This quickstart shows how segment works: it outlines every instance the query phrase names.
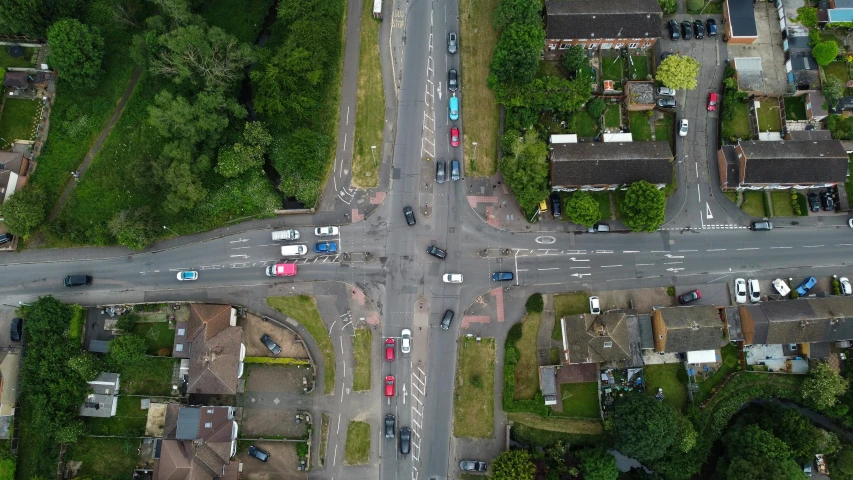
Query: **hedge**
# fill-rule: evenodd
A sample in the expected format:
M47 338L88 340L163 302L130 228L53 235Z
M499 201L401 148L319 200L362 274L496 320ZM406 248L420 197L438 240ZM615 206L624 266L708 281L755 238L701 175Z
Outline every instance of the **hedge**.
M246 357L243 363L250 364L263 364L286 365L306 366L310 365L309 361L305 359L292 358L288 357L284 358L262 357Z

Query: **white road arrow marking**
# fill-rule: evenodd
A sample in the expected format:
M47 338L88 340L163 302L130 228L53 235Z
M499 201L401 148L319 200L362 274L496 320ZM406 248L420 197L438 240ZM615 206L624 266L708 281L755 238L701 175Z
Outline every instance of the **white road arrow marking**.
M707 219L713 219L712 213L709 205L707 201L706 204L706 215Z
M403 383L403 403L405 406L406 402L406 398L408 394L406 389L406 385L407 384Z
M587 259L578 259L574 257L570 257L570 260L574 261L578 261L587 262L591 260Z
M677 256L669 254L664 255L669 258L684 258L684 256Z
M665 270L675 273L679 271L684 270L684 268L669 268Z
M575 273L571 275L580 278L582 278L584 276L591 276L591 273L587 274Z

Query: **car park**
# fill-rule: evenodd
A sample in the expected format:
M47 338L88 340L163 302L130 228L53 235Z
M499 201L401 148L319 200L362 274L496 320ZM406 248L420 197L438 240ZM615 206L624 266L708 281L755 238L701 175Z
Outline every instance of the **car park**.
M436 183L441 184L445 183L446 179L446 162L443 160L438 160L436 163L436 180L435 178Z
M710 111L716 111L718 102L718 94L715 92L709 92L708 97L707 106L707 110Z
M400 441L399 445L400 453L404 455L409 455L411 448L411 430L407 427L402 427L400 430Z
M457 34L454 32L448 32L447 42L448 52L451 54L456 54L458 47L458 43Z
M403 354L407 354L411 352L412 340L411 331L408 329L403 329L401 332L401 343L400 347Z
M267 462L271 454L253 445L248 448L248 455L259 460L263 462Z
M416 225L416 221L412 207L408 206L406 206L403 210L407 225L412 226Z
M93 280L91 276L87 275L67 275L64 280L64 286L68 287L87 286L91 285Z
M798 286L796 290L799 296L805 296L808 292L810 290L816 285L817 281L815 277L808 277Z
M684 118L683 117L680 121L679 126L679 136L683 137L687 137L686 136L688 132L688 119Z
M495 281L510 281L514 279L514 274L511 272L502 272L498 271L500 272L494 272L492 275L492 280Z
M385 436L387 439L394 438L395 436L396 425L395 424L395 417L392 413L385 416Z
M847 277L842 277L838 279L839 283L839 287L842 295L849 295L853 294L853 288L851 288L851 283Z
M686 304L697 300L702 298L701 291L697 289L683 294L678 297L679 304Z
M23 321L20 317L16 317L12 319L10 330L10 339L14 342L18 342L22 340L23 328L22 329Z
M278 355L281 351L281 347L267 334L263 334L260 339L263 344L275 355Z
M177 280L182 281L193 281L198 279L198 271L182 271L177 273Z
M668 25L669 32L670 36L670 39L674 41L679 39L680 35L678 29L679 28L677 22L674 20L669 20Z
M467 472L485 472L488 470L488 466L486 462L482 461L472 460L462 460L460 463L460 470Z
M693 22L694 35L696 39L704 39L705 30L703 22L698 19Z
M459 116L459 98L454 95L450 97L448 105L449 111L449 118L452 122L458 120Z
M834 210L835 205L832 194L829 190L825 190L820 193L820 197L823 210L828 211Z
M663 86L661 86L657 88L657 94L660 96L664 96L671 97L676 95L676 90Z
M673 98L659 98L656 103L658 108L667 109L672 109L676 108L676 100Z
M454 312L450 310L447 310L444 315L442 319L440 324L440 328L443 330L448 330L451 324L452 320L454 316Z
M333 253L337 252L337 246L336 242L318 242L313 247L313 251L316 253Z
M608 224L601 223L597 223L587 229L587 233L605 233L610 232L610 228Z
M752 230L757 231L767 231L772 230L773 226L772 222L766 221L755 221L757 222L752 222L751 226Z
M461 284L463 281L463 275L461 274L453 274L450 273L443 275L443 279L444 283L448 283Z
M807 194L807 200L809 205L809 209L813 212L818 212L821 208L821 203L818 197L817 193L811 192Z
M555 192L551 192L550 199L552 214L554 218L561 218L561 200L559 194Z
M455 92L458 88L458 75L456 69L450 69L448 72L448 90Z
M452 181L456 181L460 180L460 164L459 160L453 159L450 164L450 177Z
M683 40L690 40L692 37L692 25L689 20L684 20L681 24L681 32Z
M450 140L451 146L455 147L459 147L460 143L459 134L459 129L456 127L452 127L450 130Z
M394 361L395 357L396 343L393 338L387 338L385 341L385 360L390 362Z
M758 279L749 279L748 282L749 291L749 295L751 302L755 303L760 301L761 297L760 287Z
M590 296L589 299L590 314L597 315L601 313L600 302L599 297L595 296Z
M437 258L444 260L447 255L446 251L439 248L434 245L429 245L426 250L428 254Z
M326 226L322 227L317 227L315 230L315 236L321 237L328 236L335 236L339 235L339 228L335 226Z
M734 282L735 299L737 304L745 304L747 301L747 287L745 279L741 278L737 278Z
M708 19L706 21L707 35L710 37L715 37L717 34L717 27L716 23L714 19Z
M787 296L791 291L787 284L781 279L777 278L777 279L773 280L772 284L775 290L782 296Z
M393 397L395 394L395 380L393 376L389 375L385 377L385 397Z

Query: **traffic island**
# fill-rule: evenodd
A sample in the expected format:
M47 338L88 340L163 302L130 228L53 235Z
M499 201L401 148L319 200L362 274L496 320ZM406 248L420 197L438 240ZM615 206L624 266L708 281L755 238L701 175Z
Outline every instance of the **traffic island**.
M359 421L350 421L348 426L346 439L345 454L345 465L363 465L368 463L370 448L370 427L368 423Z

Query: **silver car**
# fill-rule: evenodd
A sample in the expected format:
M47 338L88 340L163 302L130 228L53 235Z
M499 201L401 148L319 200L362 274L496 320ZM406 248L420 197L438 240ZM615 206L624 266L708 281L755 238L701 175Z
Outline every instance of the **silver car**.
M448 52L452 54L457 53L457 36L455 32L449 32L448 35L447 40Z
M400 350L402 354L407 354L411 352L412 339L411 335L411 331L408 329L403 329L401 333L401 337Z

